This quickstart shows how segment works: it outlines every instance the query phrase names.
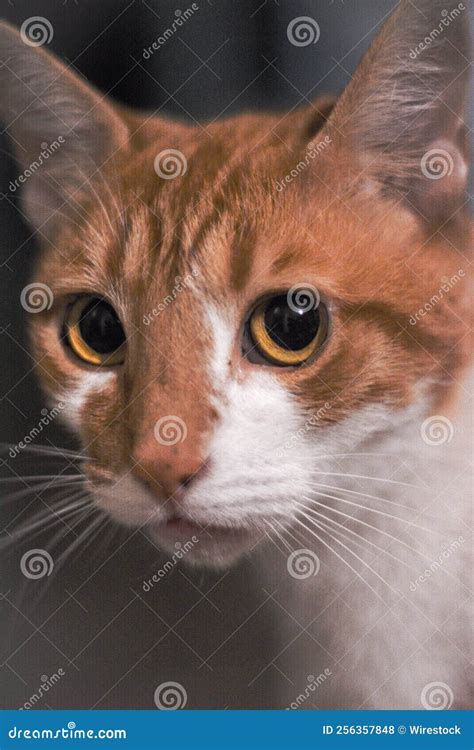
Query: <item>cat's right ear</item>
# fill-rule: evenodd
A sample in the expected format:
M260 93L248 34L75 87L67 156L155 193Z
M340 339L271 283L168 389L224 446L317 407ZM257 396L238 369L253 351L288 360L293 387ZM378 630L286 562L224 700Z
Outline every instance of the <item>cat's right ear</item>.
M352 79L338 101L328 120L328 130L335 145L344 151L367 185L373 189L404 200L406 206L431 225L439 226L452 218L464 203L469 161L467 130L464 118L470 73L472 68L469 39L469 22L467 5L462 2L450 10L446 9L444 0L401 0L363 58Z
M113 106L93 88L43 47L39 48L36 41L3 21L0 25L0 120L11 138L16 158L21 172L9 187L13 193L17 188L21 196L22 209L29 222L43 233L55 224L54 217L74 209L74 196L86 187L89 179L121 149L126 148L129 136L128 127Z

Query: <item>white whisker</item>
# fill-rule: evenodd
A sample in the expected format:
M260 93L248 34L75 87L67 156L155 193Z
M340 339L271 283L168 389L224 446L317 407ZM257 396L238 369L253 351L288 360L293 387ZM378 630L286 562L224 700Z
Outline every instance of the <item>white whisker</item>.
M375 500L399 507L408 510L413 510L412 507L370 494L350 489L326 484L322 483L313 483L312 487L318 488L321 487L350 494L361 497Z
M420 552L402 540L386 531L379 528L369 523L342 511L336 509L312 498L304 496L306 497L304 499L311 503L316 503L317 505L357 523L358 523L391 539L393 542L398 543L405 547L425 560L430 560ZM325 495L325 497L332 498L328 495Z
M370 540L346 526L309 506L302 504L298 505L311 513L313 513L320 518L326 519L327 522L336 526L340 529L346 532L345 536L350 535L356 536L360 540L364 543L352 541L357 544L362 548L366 548L367 545L372 546L380 552L390 557L411 570L414 570L409 564L399 558ZM334 533L343 533L334 529L333 529ZM325 525L323 521L318 522Z
M432 530L427 529L415 523L403 518L385 512L375 508L371 508L337 496L321 492L316 490L318 495L332 499L336 501L345 503L363 510L370 512L399 521L407 525L428 533L437 533Z
M399 595L399 592L392 588L388 582L374 569L355 552L343 542L321 526L318 521L317 521L304 513L302 514L306 519L306 520L324 532L332 539L345 549L351 554L374 575L392 591L392 593Z
M356 569L343 557L330 545L315 532L307 527L303 522L298 519L295 519L296 522L304 528L306 532L308 532L317 539L337 557L370 589L379 600L385 603L382 597L378 593ZM329 533L325 532L323 529L324 533Z
M419 490L424 489L414 484L401 481L388 478L368 476L369 475L350 474L333 472L319 471L314 471L313 474L316 475L335 476L338 477L358 479L364 479L372 481L378 481L396 485L408 487Z

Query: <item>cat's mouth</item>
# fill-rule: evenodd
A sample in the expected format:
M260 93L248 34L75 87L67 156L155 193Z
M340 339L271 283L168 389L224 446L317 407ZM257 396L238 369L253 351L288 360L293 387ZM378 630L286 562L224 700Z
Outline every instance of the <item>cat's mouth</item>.
M255 529L241 525L222 525L210 523L198 523L190 519L174 513L166 520L152 524L147 529L149 536L154 540L165 550L174 554L179 554L180 558L192 564L220 567L228 565L258 543L259 536Z
M117 483L113 484L102 483L94 486L94 493L100 508L111 515L116 521L130 528L141 528L153 544L171 558L176 558L192 565L214 568L223 568L233 563L244 554L252 550L265 536L263 525L248 518L240 521L234 518L218 517L194 508L188 497L185 510L182 504L169 502L159 506L148 497L132 478L126 476L120 480L121 493L117 491Z
M163 522L157 523L155 528L162 533L168 534L171 536L180 536L186 533L190 539L193 534L200 539L211 538L219 538L245 536L250 533L249 528L244 526L228 525L220 525L208 523L198 523L186 517L174 514Z

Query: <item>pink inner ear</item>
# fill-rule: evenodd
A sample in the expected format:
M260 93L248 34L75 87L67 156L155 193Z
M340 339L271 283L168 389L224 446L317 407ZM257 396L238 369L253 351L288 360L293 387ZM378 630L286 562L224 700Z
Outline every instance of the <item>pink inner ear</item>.
M463 154L456 144L446 139L440 138L430 143L420 159L420 179L413 200L415 207L428 221L435 222L449 217L461 203L462 196L466 188L468 169L467 162Z

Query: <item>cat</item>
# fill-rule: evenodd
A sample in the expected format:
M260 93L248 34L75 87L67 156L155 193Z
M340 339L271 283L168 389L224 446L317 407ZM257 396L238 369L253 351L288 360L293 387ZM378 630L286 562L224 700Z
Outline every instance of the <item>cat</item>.
M469 50L465 9L446 17L443 2L401 2L365 55L347 88L336 100L327 96L288 114L245 114L198 127L129 110L102 96L43 47L29 46L9 23L0 25L0 118L7 125L22 173L20 205L42 248L25 301L32 352L43 389L82 446L84 480L95 505L122 525L142 529L168 556L180 549L185 564L225 570L247 554L261 555L270 581L281 570L279 606L296 622L304 622L305 645L296 650L282 640L280 668L294 674L317 646L326 665L324 689L290 685L277 707L377 708L466 707L469 703L467 662L469 625L467 569L469 502L464 465L456 466L467 443L462 415L470 353L468 271L473 229L466 206L468 151L464 110L468 86Z

